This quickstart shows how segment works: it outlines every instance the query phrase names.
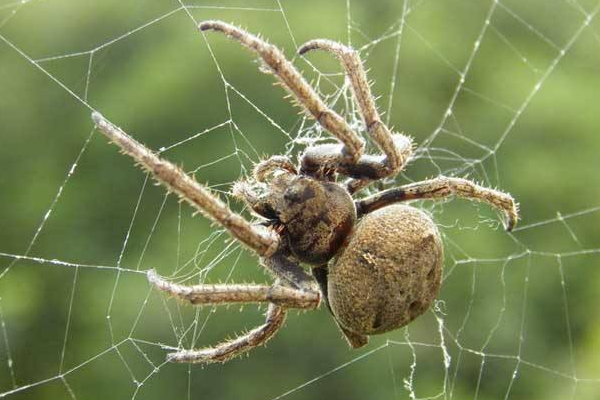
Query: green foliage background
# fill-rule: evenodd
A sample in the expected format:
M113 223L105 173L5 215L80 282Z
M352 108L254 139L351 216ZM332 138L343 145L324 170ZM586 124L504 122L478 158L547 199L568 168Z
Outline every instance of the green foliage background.
M444 173L464 175L512 193L520 201L523 229L509 235L499 229L497 216L485 207L458 200L437 206L423 202L439 224L445 237L447 261L439 315L445 323L443 338L451 362L445 371L438 322L430 312L404 330L373 338L368 348L349 351L326 311L290 315L285 329L269 345L230 363L205 367L163 364L165 352L158 344L178 345L173 329L211 316L196 344L207 345L259 322L262 310L252 307L194 311L151 290L140 270L155 268L165 276L190 259L213 228L170 195L163 207L163 188L144 184L145 176L95 132L28 255L93 266L80 268L14 258L23 254L92 130L89 109L15 50L7 40L34 59L88 51L179 7L178 1L81 1L32 1L19 7L0 1L0 22L18 12L0 26L0 161L0 305L2 327L0 346L0 393L14 399L95 399L162 398L271 399L308 382L284 398L408 399L407 381L413 373L413 388L418 397L498 399L596 399L600 396L599 253L600 195L599 154L600 23L596 17L585 27L585 18L597 5L595 1L503 1L497 4L477 53L472 50L493 1L437 0L409 1L390 115L391 124L423 143L437 130L470 57L475 54L450 116L433 142L420 152L398 183ZM191 170L198 168L197 179L225 192L262 156L285 152L289 138L235 92L239 91L283 129L295 135L298 117L270 76L260 73L248 52L215 34L203 39L183 9L96 51L91 64L87 102L152 148L168 146L225 121L226 125L165 152L165 156ZM399 29L403 1L231 0L214 7L188 10L198 20L218 17L260 33L292 56L297 45L320 36L348 42L348 3L356 48ZM392 35L363 53L381 111L388 108L398 35ZM209 282L228 278L238 282L268 280L251 254L237 250L208 273ZM73 92L84 98L90 56L84 55L38 63ZM183 271L190 272L204 267L219 253L221 240ZM322 72L337 73L340 67L330 57L315 54L309 58ZM317 78L307 61L297 58L294 63L312 79ZM225 89L217 65L233 88ZM121 261L119 257L131 223L131 231ZM323 93L332 93L333 85L322 84ZM581 33L570 47L568 43L580 28ZM170 321L181 314L185 324ZM559 63L545 76L556 57ZM584 211L580 217L559 218ZM339 73L330 79L341 85Z

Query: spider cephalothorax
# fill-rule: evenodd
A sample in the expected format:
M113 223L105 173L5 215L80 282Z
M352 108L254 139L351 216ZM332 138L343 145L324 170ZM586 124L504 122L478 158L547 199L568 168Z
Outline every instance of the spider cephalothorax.
M252 194L252 188L239 183L236 191L239 196L246 201L255 212L264 217L270 219L273 225L283 225L282 236L286 241L293 256L300 262L318 266L322 265L331 259L339 250L352 229L357 217L354 203L352 197L345 188L334 182L323 181L304 175L299 175L285 170L275 171L269 183L269 189L266 194L259 196Z
M368 343L368 335L382 333L404 326L427 310L439 292L443 259L443 249L439 231L429 216L417 208L397 203L414 200L443 198L454 195L487 203L505 213L507 230L512 230L518 218L516 204L510 195L480 186L468 180L443 176L386 190L355 200L352 196L375 180L396 175L406 164L412 153L412 141L405 135L391 132L380 119L358 54L347 46L326 40L313 40L300 47L299 54L316 49L332 52L339 58L350 82L354 96L368 133L383 154L377 155L363 154L364 142L337 113L328 107L277 48L234 26L220 21L207 21L200 24L200 29L219 31L240 42L258 55L269 72L273 74L319 124L337 138L340 143L311 146L304 151L297 166L284 156L274 156L257 164L251 177L234 185L233 194L245 202L260 220L253 224L232 211L221 200L175 165L161 158L95 112L92 116L100 131L132 157L157 180L212 220L222 225L234 237L258 254L262 265L276 278L273 285L230 284L185 286L165 280L150 269L148 280L159 289L193 304L269 303L265 324L239 337L208 348L178 351L169 355L169 360L177 362L222 362L264 343L283 325L287 308L316 309L323 299L352 348ZM304 264L313 272L307 274Z

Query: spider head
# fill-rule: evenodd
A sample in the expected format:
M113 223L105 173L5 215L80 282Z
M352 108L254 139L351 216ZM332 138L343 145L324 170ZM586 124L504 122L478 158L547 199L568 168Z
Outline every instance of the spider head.
M234 187L234 194L243 199L255 212L279 225L284 227L280 234L287 240L291 253L301 262L313 265L322 265L334 257L345 244L357 219L356 207L351 196L347 190L337 183L320 180L280 166L269 170L261 165L258 174L255 168L255 180L261 183L262 194L257 194L249 183L241 182ZM274 160L270 160L271 166Z
M352 230L357 218L355 206L350 194L341 186L333 182L328 182L301 175L296 175L290 179L279 200L278 215L279 221L286 227L285 231L292 253L302 262L314 265L321 265L333 258L344 245Z

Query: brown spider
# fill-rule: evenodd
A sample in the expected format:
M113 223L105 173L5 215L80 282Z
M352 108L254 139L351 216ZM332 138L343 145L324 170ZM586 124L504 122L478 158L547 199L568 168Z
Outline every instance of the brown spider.
M91 115L98 129L161 183L210 219L221 224L234 237L258 254L261 263L275 278L273 285L225 284L185 286L167 281L150 269L148 279L158 289L194 304L269 303L265 324L233 339L208 348L177 351L168 355L168 360L176 362L223 362L264 343L282 327L287 309L317 309L322 298L351 346L357 348L367 344L369 335L382 333L402 327L427 310L439 292L443 259L443 248L438 230L428 215L416 208L394 203L422 199L436 199L454 195L488 203L505 213L507 231L514 227L518 218L516 204L510 195L480 186L468 180L443 176L386 190L355 201L352 195L372 181L397 175L412 155L412 140L403 134L392 134L379 117L360 58L352 48L327 40L313 40L300 47L299 55L315 48L331 52L340 60L350 82L367 130L384 155L363 155L364 142L335 111L329 109L278 48L232 25L219 21L206 21L199 25L200 31L215 30L235 39L258 55L266 67L322 127L337 137L341 144L323 144L307 148L300 158L298 167L286 156L274 156L255 165L252 179L235 184L233 191L262 219L259 223L251 223L231 210L216 196L175 165L161 158L108 121L98 113ZM337 183L338 175L351 178L344 184ZM303 269L302 264L310 266L312 276Z

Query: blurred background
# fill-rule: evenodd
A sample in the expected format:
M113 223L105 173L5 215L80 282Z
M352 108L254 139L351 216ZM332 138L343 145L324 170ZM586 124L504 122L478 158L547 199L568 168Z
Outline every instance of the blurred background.
M324 398L367 399L441 398L448 399L598 399L600 395L600 239L600 153L600 30L597 0L474 1L456 0L357 1L231 0L220 2L139 1L0 1L0 396L12 399L141 399L188 398L313 399ZM168 298L150 287L143 272L151 268L177 282L265 282L270 280L250 254L160 188L94 130L89 115L93 108L140 140L178 164L226 198L233 182L247 175L253 163L272 153L294 156L309 144L331 139L286 100L271 75L261 73L253 55L220 35L197 33L194 20L223 19L260 34L283 49L327 101L359 130L363 129L338 63L326 53L295 57L295 48L311 38L326 37L359 48L385 120L397 130L412 134L419 148L407 169L383 188L442 174L469 178L511 193L519 201L522 220L514 233L503 232L499 216L486 206L461 200L416 203L431 214L444 236L446 258L443 287L436 307L400 331L372 338L369 347L350 351L324 307L315 312L290 314L284 329L265 347L223 365L193 366L164 363L168 348L207 346L261 323L264 310L252 306L197 309ZM231 199L232 208L242 211L241 204Z

